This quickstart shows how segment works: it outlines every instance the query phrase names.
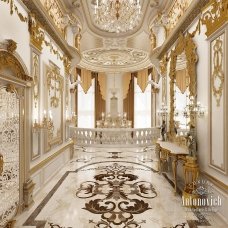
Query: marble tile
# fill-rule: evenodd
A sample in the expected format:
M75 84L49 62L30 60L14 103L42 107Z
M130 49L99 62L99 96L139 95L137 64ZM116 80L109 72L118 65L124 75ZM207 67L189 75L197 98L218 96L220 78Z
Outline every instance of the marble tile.
M131 228L163 228L194 227L198 219L195 213L187 211L182 206L182 201L180 195L174 195L173 188L164 176L157 173L157 160L153 148L146 149L120 148L77 148L73 159L52 179L48 185L43 188L35 198L35 204L30 210L25 212L17 218L16 227L28 227L61 228L122 228L126 227ZM208 227L209 223L201 225ZM214 223L217 225L222 225L222 223Z

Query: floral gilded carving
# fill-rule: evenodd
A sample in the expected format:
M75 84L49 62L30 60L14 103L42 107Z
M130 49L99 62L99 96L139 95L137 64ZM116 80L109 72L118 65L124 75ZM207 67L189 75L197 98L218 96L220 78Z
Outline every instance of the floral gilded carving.
M60 75L60 70L56 67L49 69L47 73L47 84L49 92L50 100L51 107L53 107L57 108L59 105L60 100L62 96L63 86L63 80L61 76Z
M206 35L209 36L212 34L226 22L228 21L228 1L226 0L211 0L205 12L204 11L201 19L202 23L202 24L206 25L207 30Z
M65 31L64 32L64 27L65 27L63 22L64 20L64 13L63 13L61 8L58 3L58 1L54 0L40 0L40 1L44 7L48 14L52 19L56 26L58 28L62 35L64 35Z
M212 68L213 68L211 77L212 83L212 91L214 96L216 100L217 105L219 108L224 86L225 75L223 67L224 56L223 51L223 43L222 36L220 36L213 42L212 47L213 53L212 64Z
M46 151L49 151L53 145L59 144L62 143L63 137L62 131L63 127L63 78L60 74L60 70L57 66L52 63L51 62L49 67L48 65L46 69L47 95L47 103L48 115L46 125L47 133L47 137L45 138L46 142ZM55 118L53 118L52 113L55 114Z
M169 20L167 22L166 27L169 33L174 29L180 19L184 14L190 5L193 1L194 0L176 0L171 8L168 13L167 18L169 18Z
M0 72L4 71L6 69L10 69L14 72L16 77L19 79L26 81L31 81L33 80L30 76L26 75L23 68L21 64L15 56L10 52L4 50L0 50Z
M34 14L30 14L29 17L29 24L28 24L30 35L30 41L37 49L41 51L42 49L42 45L45 36L44 31L41 25L37 19L36 18Z
M175 98L174 93L174 87L176 76L176 74L177 56L183 53L184 52L185 53L187 62L186 63L187 71L190 79L189 86L189 90L190 96L194 98L194 103L196 98L197 93L196 88L196 64L198 60L198 57L196 53L196 46L194 42L190 33L185 34L187 35L180 34L180 35L174 50L171 51L170 59L170 73L169 75L171 80L170 81L170 133L171 137L175 136L174 119L175 110L174 101ZM195 119L191 114L190 120L190 124L194 126L195 126Z

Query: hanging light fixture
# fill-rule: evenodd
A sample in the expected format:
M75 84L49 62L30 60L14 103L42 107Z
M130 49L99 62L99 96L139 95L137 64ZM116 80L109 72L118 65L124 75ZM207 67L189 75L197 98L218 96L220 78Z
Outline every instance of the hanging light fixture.
M95 23L97 27L105 31L115 33L126 32L133 29L134 28L139 24L141 17L141 9L140 0L92 0L92 4L94 7L94 12Z

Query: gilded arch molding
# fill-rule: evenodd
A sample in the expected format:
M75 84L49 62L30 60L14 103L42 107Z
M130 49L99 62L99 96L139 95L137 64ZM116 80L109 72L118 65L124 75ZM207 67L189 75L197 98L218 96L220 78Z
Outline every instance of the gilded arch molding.
M18 59L11 52L4 50L0 50L0 72L4 71L4 69L10 69L14 72L16 77L21 80L30 82L32 81L32 77L28 76L25 72L24 67L23 69L22 65Z

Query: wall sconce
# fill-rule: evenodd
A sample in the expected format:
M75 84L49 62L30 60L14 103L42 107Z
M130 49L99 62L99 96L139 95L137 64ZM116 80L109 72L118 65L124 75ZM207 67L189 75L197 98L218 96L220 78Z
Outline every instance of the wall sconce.
M49 125L50 126L52 125L53 127L53 120L52 111L49 111L49 117L47 117L47 113L45 109L43 113L43 118L41 122L38 122L38 118L35 117L34 119L33 128L34 131L40 131L42 129L47 129Z

